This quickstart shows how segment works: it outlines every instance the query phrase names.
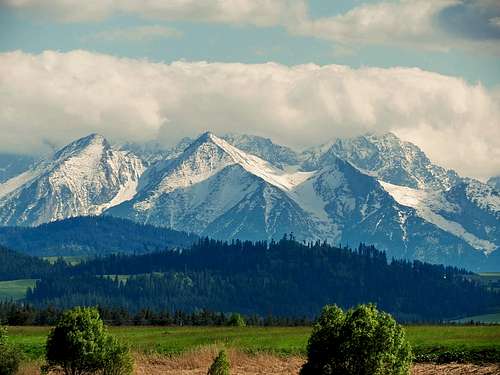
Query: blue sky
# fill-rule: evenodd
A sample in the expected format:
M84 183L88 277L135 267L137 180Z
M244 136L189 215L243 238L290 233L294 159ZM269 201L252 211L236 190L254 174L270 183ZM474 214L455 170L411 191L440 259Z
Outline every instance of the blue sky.
M435 51L410 45L392 45L388 43L353 43L346 46L335 41L311 36L295 35L279 24L262 27L211 22L164 20L132 14L111 14L103 19L91 19L75 22L70 22L51 17L42 12L10 6L5 1L0 10L0 51L10 51L20 49L27 52L38 53L48 49L63 51L82 49L119 56L169 62L178 60L259 63L273 61L288 65L308 63L324 64L344 64L352 67L371 66L388 68L396 66L415 67L444 74L462 77L469 82L479 82L490 87L500 84L500 71L499 54L479 44L473 48L451 48L446 51ZM182 34L176 37L154 38L138 40L107 40L99 37L98 33L143 26L146 25L159 25L177 30ZM316 19L341 15L357 7L376 2L312 0L307 4L310 17ZM447 30L451 37L468 40L467 30ZM438 13L435 17L441 28L446 28Z
M159 141L169 145L184 136L195 136L204 131L253 133L295 147L309 147L337 137L355 136L369 132L391 132L420 146L433 161L467 175L484 179L500 173L500 5L496 0L127 0L112 1L91 0L0 0L0 148L7 152L40 153L96 131L115 141Z

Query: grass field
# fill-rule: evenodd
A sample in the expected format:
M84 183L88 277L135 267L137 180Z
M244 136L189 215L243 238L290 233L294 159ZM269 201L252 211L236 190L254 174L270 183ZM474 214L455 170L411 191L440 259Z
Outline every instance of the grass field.
M21 280L5 281L0 281L0 300L11 300L9 299L18 300L24 298L27 290L29 287L33 288L37 279L19 279Z
M110 331L120 339L125 342L137 353L172 355L178 354L210 345L219 345L249 353L263 352L277 354L281 356L300 355L305 353L306 344L311 331L311 327L246 327L240 328L218 327L111 327ZM415 352L428 355L434 353L493 351L500 352L500 326L407 326L406 330ZM36 359L43 356L45 342L49 327L10 327L9 331L10 341L21 348L24 353L31 359Z

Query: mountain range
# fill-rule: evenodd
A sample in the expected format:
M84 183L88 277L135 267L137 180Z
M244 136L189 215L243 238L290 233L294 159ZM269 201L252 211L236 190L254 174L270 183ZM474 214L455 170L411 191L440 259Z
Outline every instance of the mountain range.
M281 238L285 233L293 233L298 240L326 240L335 244L355 246L360 242L373 244L391 257L413 259L466 267L475 270L497 270L500 266L500 191L494 183L487 184L465 177L432 163L422 150L413 144L401 140L393 134L372 134L346 139L340 139L299 152L258 136L229 134L218 136L208 132L195 139L184 139L170 150L155 144L111 144L100 135L93 134L73 142L43 160L26 162L24 170L13 173L0 186L0 226L32 226L76 216L109 215L149 224L221 239L236 239L265 240Z

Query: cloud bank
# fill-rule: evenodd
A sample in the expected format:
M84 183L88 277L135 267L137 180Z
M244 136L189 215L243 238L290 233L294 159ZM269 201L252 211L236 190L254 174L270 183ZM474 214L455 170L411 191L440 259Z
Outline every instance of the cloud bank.
M206 130L218 133L241 132L270 137L279 143L302 147L321 143L338 136L354 136L370 131L380 132L393 131L423 148L433 160L467 175L483 178L500 172L500 93L467 83L461 79L415 69L401 68L367 68L355 69L338 65L318 66L313 64L290 67L274 63L256 64L190 62L152 63L145 60L126 59L83 51L64 53L49 51L36 55L16 51L0 54L0 148L4 151L43 152L49 146L60 146L76 138L96 131L116 141L145 141L155 139L171 144L184 136L194 136Z

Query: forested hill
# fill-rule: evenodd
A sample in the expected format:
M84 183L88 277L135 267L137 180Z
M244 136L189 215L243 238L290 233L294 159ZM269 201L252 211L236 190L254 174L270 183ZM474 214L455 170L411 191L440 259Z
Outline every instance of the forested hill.
M500 306L500 296L469 280L465 270L418 262L396 261L388 262L384 253L372 247L361 245L357 250L343 249L319 242L306 244L287 239L276 242L225 242L203 239L189 249L141 255L117 255L91 260L69 268L65 272L43 279L27 297L28 301L38 306L49 305L68 307L75 305L98 305L110 308L122 307L130 311L141 309L195 311L202 309L224 312L240 312L248 315L315 316L323 305L334 303L347 307L364 302L376 302L379 307L396 315L399 319L407 321L435 321L487 312Z
M24 279L39 278L45 276L56 268L48 262L41 259L18 253L0 245L0 281L9 280Z
M37 227L0 227L0 244L26 254L38 256L59 256L76 255L83 256L104 255L118 252L137 253L143 253L164 250L165 248L188 247L197 240L197 236L169 229L135 223L131 221L107 216L99 217L80 217L63 220L41 225Z

